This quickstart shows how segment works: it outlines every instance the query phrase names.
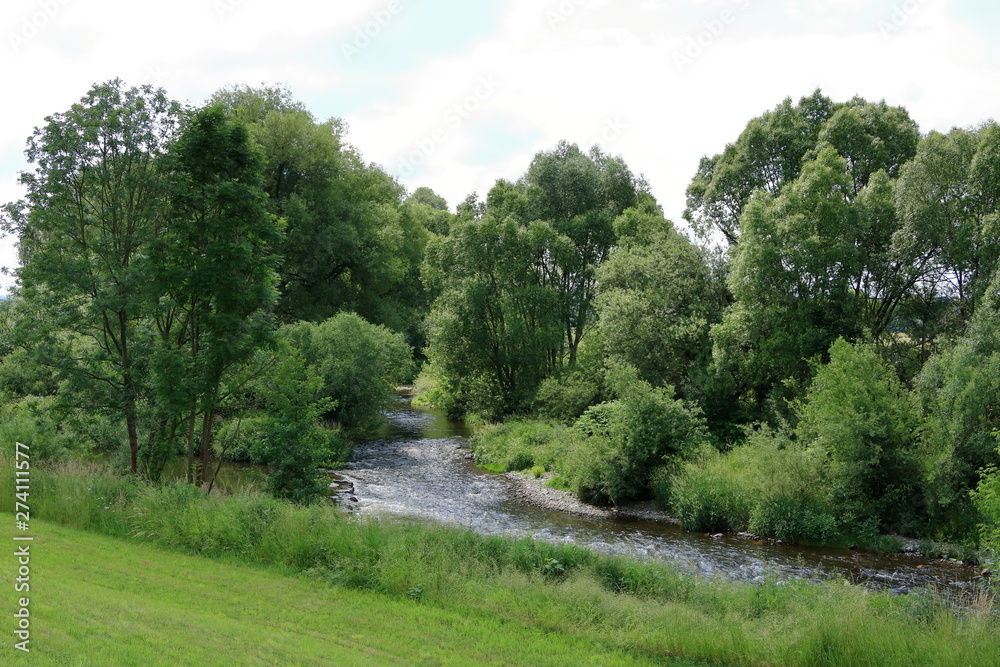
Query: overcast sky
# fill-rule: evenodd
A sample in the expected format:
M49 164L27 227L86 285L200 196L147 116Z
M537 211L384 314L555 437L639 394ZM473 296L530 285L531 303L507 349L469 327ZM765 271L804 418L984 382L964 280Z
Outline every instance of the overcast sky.
M172 98L197 105L225 84L286 84L317 118L340 117L348 124L348 139L368 161L381 164L410 190L426 184L455 205L473 190L485 194L498 178L518 178L536 153L565 139L587 148L597 142L645 176L670 219L681 223L685 189L702 155L714 154L736 138L748 120L790 97L796 100L818 88L838 102L857 95L906 107L923 132L969 126L1000 115L1000 3L990 0L407 0L314 3L301 0L180 0L142 3L117 0L5 0L0 13L2 74L6 99L0 131L0 203L22 197L16 174L27 167L23 154L26 137L50 114L65 111L95 83L118 77L133 85L149 83L165 88ZM0 267L16 262L12 239L0 240Z

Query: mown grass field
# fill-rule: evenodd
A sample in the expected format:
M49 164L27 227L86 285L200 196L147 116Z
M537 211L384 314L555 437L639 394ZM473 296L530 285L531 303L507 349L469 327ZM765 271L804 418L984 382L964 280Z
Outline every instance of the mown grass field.
M465 665L611 665L689 664L608 645L598 636L554 632L517 620L458 605L441 605L341 587L264 569L188 555L35 521L32 525L35 539L31 544L31 655L26 655L12 647L13 617L4 613L8 627L0 664L69 665ZM15 559L7 557L0 589L13 591ZM14 605L12 591L4 605L9 611ZM3 519L12 525L12 516L4 514Z

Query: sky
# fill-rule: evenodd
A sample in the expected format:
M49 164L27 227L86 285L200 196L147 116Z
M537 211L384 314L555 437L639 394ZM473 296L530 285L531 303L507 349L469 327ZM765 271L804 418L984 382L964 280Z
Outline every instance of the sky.
M561 139L623 157L635 173L643 175L669 218L681 226L686 188L702 156L716 154L737 137L748 121L790 97L795 101L819 88L836 102L856 96L905 107L924 133L974 125L1000 115L1000 7L994 0L434 0L387 0L319 3L296 0L180 0L137 3L120 0L5 0L0 12L0 73L7 95L0 126L0 204L23 197L17 173L30 167L24 156L25 140L48 115L68 110L93 84L120 77L129 85L153 84L178 101L199 105L223 85L286 85L320 121L334 116L346 122L349 142L370 162L380 164L410 191L428 185L453 207L474 190L483 196L499 178L518 179L539 151L552 149ZM0 239L0 267L16 265L15 239ZM7 290L13 279L0 275L0 293Z

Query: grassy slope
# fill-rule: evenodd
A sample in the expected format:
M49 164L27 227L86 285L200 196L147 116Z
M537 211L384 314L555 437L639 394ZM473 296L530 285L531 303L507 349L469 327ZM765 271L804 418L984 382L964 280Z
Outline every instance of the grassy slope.
M370 592L352 590L260 569L191 556L33 521L31 610L32 616L31 665L233 665L237 664L340 665L421 664L448 665L493 664L526 665L619 665L664 664L647 655L626 653L591 636L553 632L458 605L432 605ZM13 591L14 558L0 565L2 590ZM9 642L0 651L0 663L10 664L15 651ZM11 609L15 593L9 592L4 606Z

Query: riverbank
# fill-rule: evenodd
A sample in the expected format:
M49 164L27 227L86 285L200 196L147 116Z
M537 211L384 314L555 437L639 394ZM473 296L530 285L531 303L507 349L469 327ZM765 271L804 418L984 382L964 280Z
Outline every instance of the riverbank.
M583 502L570 491L551 487L550 482L559 476L554 473L544 473L536 477L531 471L512 471L503 473L503 477L511 482L511 496L516 502L535 507L580 516L603 519L635 519L678 526L679 522L655 506L654 501L632 501L613 508L600 508ZM968 550L954 545L925 541L899 536L886 536L880 544L897 544L898 548L892 551L903 558L933 560L956 567L962 567L970 577L977 575L980 580L991 578L994 572ZM741 532L733 535L738 538L756 543L785 544L782 540Z
M512 471L503 473L504 477L512 482L511 496L518 502L545 509L598 518L632 518L661 523L678 524L676 520L656 508L652 501L638 501L626 503L613 508L602 508L582 502L577 496L570 491L549 486L552 480L558 478L557 474L550 472L544 473L537 477L530 471Z
M743 469L731 479L725 475L702 479L697 464L690 464L679 472L660 470L658 480L651 485L659 501L626 501L609 508L583 503L575 492L591 491L594 481L587 476L581 483L576 430L545 422L526 420L481 426L469 443L477 462L488 470L501 471L514 486L513 497L521 504L597 519L636 519L645 522L678 525L694 534L734 536L758 544L838 548L878 554L897 554L905 558L925 559L967 568L964 579L989 577L991 564L970 544L952 544L895 535L873 534L862 526L855 530L838 522L830 507L810 502L810 492L777 491ZM785 480L796 477L794 470L774 473ZM671 514L658 509L665 501L671 503ZM797 489L803 482L788 483ZM724 459L716 455L715 464Z
M225 662L244 645L263 661L317 665L343 656L343 664L692 664L863 665L986 665L1000 630L1000 619L987 595L962 608L930 592L901 597L831 582L767 579L744 585L683 574L670 564L603 555L570 545L479 535L463 529L397 519L352 516L330 505L304 507L254 494L207 498L193 486L144 486L95 466L33 467L32 526L35 531L32 590L38 640L56 653L40 652L42 664L76 664L80 654L120 656L123 664L204 664L199 631L222 635L215 655ZM64 528L102 534L71 538ZM125 612L146 627L119 623ZM0 498L14 498L8 482ZM277 575L288 576L287 596ZM253 584L257 577L266 582L266 592Z

